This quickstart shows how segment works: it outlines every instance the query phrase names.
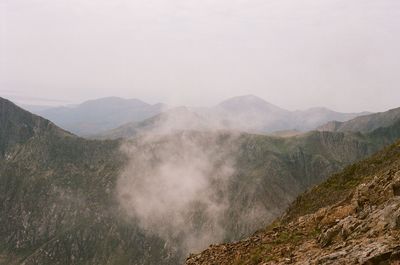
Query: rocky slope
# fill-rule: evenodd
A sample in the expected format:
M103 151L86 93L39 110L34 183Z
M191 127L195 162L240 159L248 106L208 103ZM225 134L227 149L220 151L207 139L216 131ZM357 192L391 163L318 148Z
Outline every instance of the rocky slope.
M388 264L400 264L400 141L370 158L348 167L340 173L334 175L325 182L302 195L293 203L284 216L265 229L259 231L247 239L233 243L221 245L213 245L200 254L191 255L186 261L186 265L247 264Z
M124 158L119 151L119 143L115 141L89 141L72 135L60 129L48 121L24 111L5 99L0 99L1 108L0 117L0 125L3 156L0 161L0 264L161 264L177 264L180 256L176 250L167 245L159 238L147 234L133 222L127 222L114 198L113 189L119 172L124 162Z

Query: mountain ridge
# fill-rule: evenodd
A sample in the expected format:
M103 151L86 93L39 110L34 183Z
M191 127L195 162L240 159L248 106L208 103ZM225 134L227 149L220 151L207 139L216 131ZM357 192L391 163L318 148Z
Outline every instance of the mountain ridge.
M213 245L199 254L193 254L188 257L185 264L190 265L235 264L239 265L266 264L319 264L323 265L334 264L400 264L400 214L399 210L400 202L400 141L388 147L367 159L347 167L341 172L335 174L322 184L310 189L296 199L283 216L267 227L258 231L251 237L232 243L220 245Z
M78 137L65 137L64 133L50 133L53 129L45 127L33 137L12 147L4 158L0 158L0 208L0 264L15 265L23 262L27 265L74 264L153 264L172 265L181 263L188 252L178 246L182 240L180 233L170 241L141 227L136 216L127 216L127 210L120 201L130 200L136 193L129 193L129 182L120 184L123 188L128 188L128 194L117 195L117 187L121 180L121 171L151 177L158 169L170 168L168 163L164 164L165 157L180 169L175 177L189 176L193 169L191 159L206 157L216 170L211 170L210 176L218 175L221 169L235 165L226 185L210 185L217 189L217 193L228 202L229 207L223 207L216 224L201 208L193 207L187 212L183 210L184 224L195 230L193 236L215 224L225 230L213 243L237 240L267 224L280 214L298 195L309 187L321 182L332 173L378 150L400 135L398 123L389 128L379 129L368 135L350 132L311 132L297 136L285 138L226 131L180 131L172 133L128 140L90 140ZM26 112L16 106L13 116L0 114L4 121L24 124L12 118ZM160 190L164 188L163 182L154 181L152 185L158 185ZM155 171L144 172L146 165ZM141 153L145 159L136 161ZM147 206L157 197L146 201ZM187 155L189 147L195 149ZM209 156L211 149L216 156ZM201 162L194 165L203 166Z
M168 107L165 104L159 103L152 105L138 99L126 99L115 97L107 97L98 99L86 101L78 105L72 106L66 106L50 108L36 112L40 115L51 120L56 124L73 132L81 136L92 134L94 130L99 132L112 129L130 121L140 121L144 119L149 118L161 112Z
M329 131L337 131L341 132L348 131L367 133L372 131L381 127L385 127L389 126L400 118L400 108L395 108L384 112L380 112L372 114L360 116L345 122L333 121L319 127L317 130L324 131L322 130Z
M152 117L141 122L133 122L125 124L106 132L91 136L89 137L104 139L127 138L135 136L137 132L144 132L150 123L152 128L165 127L169 120L174 120L169 127L173 129L191 129L195 128L204 130L223 129L248 132L249 133L272 133L276 131L283 131L292 130L305 131L313 129L327 121L338 119L341 120L347 120L364 113L340 113L324 108L313 108L302 111L289 111L281 108L253 95L247 95L230 98L210 108L191 108L185 107L186 114L185 115L186 119L182 119L182 113L176 112L175 118L173 112L178 108L172 108L163 113L156 115L158 118ZM181 123L176 123L177 119ZM194 123L198 121L197 125Z
M47 120L23 110L9 100L0 97L0 151L4 154L8 148L12 148L16 144L23 144L31 138L43 133L48 132L71 137L74 135L54 125L51 121Z

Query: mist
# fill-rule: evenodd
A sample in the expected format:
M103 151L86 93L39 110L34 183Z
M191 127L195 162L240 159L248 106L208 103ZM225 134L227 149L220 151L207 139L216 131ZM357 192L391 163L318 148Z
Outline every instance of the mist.
M210 244L224 241L227 234L225 223L226 214L230 206L228 189L236 172L235 163L238 144L239 133L224 131L222 126L217 123L203 123L201 119L195 119L184 110L177 110L171 115L165 115L154 127L142 132L131 140L125 140L120 149L128 158L128 162L118 179L117 190L117 196L119 203L131 222L137 222L143 230L152 235L157 235L163 239L170 245L184 253L199 251Z
M126 98L138 98L151 103L163 102L171 105L208 106L235 95L255 94L274 104L290 110L321 106L344 112L381 111L397 107L400 91L396 85L399 81L400 55L398 51L400 44L400 3L396 0L349 0L263 1L259 0L243 1L149 0L86 1L48 0L6 0L0 2L0 95L27 104L60 104L59 100L65 100L67 104L78 103L85 100L108 96L118 96Z
M235 147L227 148L220 144L225 141L232 142L236 136L227 134L186 131L169 134L151 134L143 135L123 145L122 150L129 158L129 162L118 180L117 192L119 201L124 211L148 233L156 235L162 238L168 243L184 252L200 250L212 243L220 242L225 238L224 214L229 207L227 188L235 169L232 153Z
M170 246L182 253L196 252L211 244L235 240L261 227L272 219L280 210L279 208L267 207L264 203L251 199L257 188L247 182L246 178L238 165L244 138L243 132L232 130L220 122L206 119L189 112L184 108L163 116L154 126L140 132L133 138L125 139L121 145L121 152L126 156L128 161L118 178L116 190L117 201L129 222L136 223L147 233L162 238ZM245 194L240 194L244 189L248 189ZM291 198L284 198L288 202Z

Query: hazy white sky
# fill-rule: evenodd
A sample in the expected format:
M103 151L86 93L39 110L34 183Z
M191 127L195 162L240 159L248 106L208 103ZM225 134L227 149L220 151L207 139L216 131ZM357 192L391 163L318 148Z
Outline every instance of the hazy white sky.
M0 0L0 96L33 104L57 104L74 103L89 99L113 95L128 98L136 97L152 103L160 101L172 104L201 105L211 105L227 97L244 94L255 94L272 103L291 109L296 109L317 106L325 106L342 111L377 111L400 106L400 0Z

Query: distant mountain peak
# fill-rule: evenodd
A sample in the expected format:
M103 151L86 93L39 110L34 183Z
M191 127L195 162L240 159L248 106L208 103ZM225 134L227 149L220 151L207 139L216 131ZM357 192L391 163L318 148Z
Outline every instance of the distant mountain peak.
M141 106L147 106L151 105L139 99L134 98L128 99L126 99L118 97L105 97L103 98L95 99L93 100L89 100L84 102L77 106L80 107L89 105L93 105L112 104L116 104L131 105L133 104Z
M158 114L167 109L167 106L160 103L152 105L145 102L139 99L134 98L130 99L126 99L118 97L107 97L98 99L86 101L80 104L70 108L66 107L51 108L37 113L53 121L57 124L81 136L95 134L99 132L113 129L130 122L138 122Z
M270 103L259 97L252 95L248 95L238 96L230 98L221 102L216 106L225 109L233 110L242 111L245 109L256 109L264 111L272 111L276 112L279 111L283 112L287 112L287 110L285 110L277 106Z
M266 102L265 100L260 97L256 96L252 94L247 94L245 95L237 96L230 98L233 99L238 99L249 100L262 101Z
M256 103L261 103L272 104L268 102L261 98L251 94L246 95L238 96L237 96L229 98L225 100L220 103L221 104L228 102L239 102Z

